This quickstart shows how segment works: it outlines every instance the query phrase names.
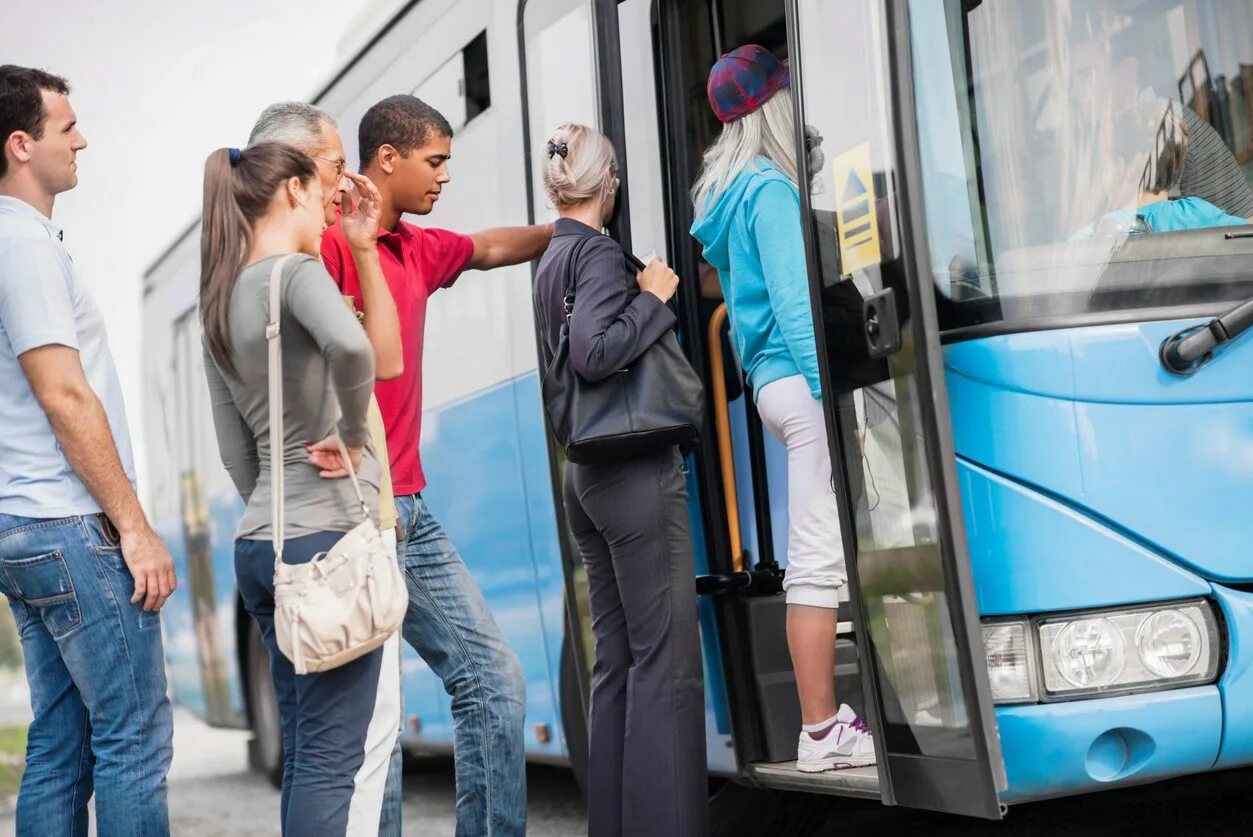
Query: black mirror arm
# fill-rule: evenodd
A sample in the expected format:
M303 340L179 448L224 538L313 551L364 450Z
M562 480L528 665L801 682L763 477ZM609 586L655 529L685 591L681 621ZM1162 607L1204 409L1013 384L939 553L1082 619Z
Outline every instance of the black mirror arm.
M1212 359L1216 350L1253 326L1253 299L1249 299L1225 314L1204 324L1180 331L1164 340L1159 350L1159 358L1164 368L1174 374L1184 376L1193 374Z

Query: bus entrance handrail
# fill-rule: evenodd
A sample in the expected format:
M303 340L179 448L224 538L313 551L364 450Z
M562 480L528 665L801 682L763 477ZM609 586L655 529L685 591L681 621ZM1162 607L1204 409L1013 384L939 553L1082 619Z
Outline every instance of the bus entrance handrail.
M708 343L713 386L715 422L723 491L727 519L732 568L733 573L744 572L744 555L740 532L740 523L738 501L735 491L734 459L731 439L729 406L726 387L724 359L721 342L721 329L728 316L727 308L724 302L715 310L708 323Z

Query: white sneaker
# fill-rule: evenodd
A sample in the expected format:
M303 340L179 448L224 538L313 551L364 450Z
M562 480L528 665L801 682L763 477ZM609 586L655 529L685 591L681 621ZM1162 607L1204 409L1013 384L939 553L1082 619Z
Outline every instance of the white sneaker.
M805 731L801 732L798 747L797 770L806 773L816 773L853 767L871 766L876 763L872 733L851 708L846 704L841 706L834 724L822 739L816 741Z

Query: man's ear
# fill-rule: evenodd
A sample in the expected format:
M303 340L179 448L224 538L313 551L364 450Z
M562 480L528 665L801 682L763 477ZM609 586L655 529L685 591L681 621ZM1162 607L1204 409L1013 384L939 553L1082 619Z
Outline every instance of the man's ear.
M27 132L19 130L13 132L6 138L3 149L0 151L13 161L25 163L31 159L31 146L34 141L32 136Z
M382 144L376 153L376 161L380 170L390 175L394 173L399 159L402 156L398 150L390 144Z

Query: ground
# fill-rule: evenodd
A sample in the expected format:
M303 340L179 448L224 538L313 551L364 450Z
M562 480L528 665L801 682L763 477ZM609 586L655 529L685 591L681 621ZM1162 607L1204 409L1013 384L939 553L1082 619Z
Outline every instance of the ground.
M169 779L169 800L172 834L182 837L276 837L280 834L278 817L279 795L266 781L248 772L245 752L247 733L211 729L181 709L175 716L175 756ZM411 765L404 779L404 833L434 837L454 834L455 792L450 758L421 759ZM529 834L551 837L577 837L586 833L584 806L569 770L534 765L528 770ZM0 786L0 834L14 833L13 798ZM0 732L0 754L5 746L4 736ZM0 761L0 784L4 776L4 765Z
M782 837L866 837L882 835L1033 837L1143 836L1184 834L1223 837L1253 834L1253 770L1246 769L1178 779L1168 782L1010 808L1004 823L990 823L884 807L876 803L813 797L785 821L771 823L756 833ZM245 748L248 733L210 729L184 710L175 711L175 757L169 780L172 833L181 837L277 837L279 793L247 770ZM420 759L409 766L404 779L404 833L434 837L454 834L455 789L450 758ZM586 833L586 813L580 793L569 769L533 765L528 769L529 835L536 837L573 837ZM20 767L21 745L29 713L19 672L8 678L0 671L0 836L14 832L12 783ZM733 786L726 789L751 810L789 809L782 795ZM755 837L735 822L717 837Z

